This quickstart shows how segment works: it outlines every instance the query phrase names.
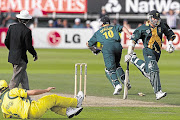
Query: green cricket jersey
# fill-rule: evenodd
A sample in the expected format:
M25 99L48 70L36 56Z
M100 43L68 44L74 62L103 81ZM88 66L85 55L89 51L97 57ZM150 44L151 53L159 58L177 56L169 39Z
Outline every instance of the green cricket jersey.
M133 34L131 38L131 39L135 41L136 44L139 39L142 39L144 47L147 48L153 49L153 50L157 51L161 51L162 43L162 38L163 32L169 41L172 37L172 40L174 40L176 36L175 35L174 33L169 27L166 23L161 22L158 26L154 28L147 22L148 23L144 24L136 29Z
M96 42L99 42L103 45L108 42L108 43L111 42L120 42L121 40L119 34L119 32L123 32L122 31L123 26L118 25L114 26L110 25L107 25L101 28L96 32L94 34L90 40L88 42L89 47L90 47L96 44Z

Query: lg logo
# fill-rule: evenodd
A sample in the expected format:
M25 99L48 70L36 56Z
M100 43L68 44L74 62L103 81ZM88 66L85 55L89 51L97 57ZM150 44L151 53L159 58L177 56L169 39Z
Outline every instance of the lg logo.
M122 8L118 0L108 0L108 2L105 6L106 11L110 13L115 13L120 12Z
M48 36L48 40L49 44L53 46L57 46L60 42L61 41L61 37L59 33L55 31L51 31L53 32L50 32Z
M50 32L47 39L49 44L52 46L57 46L62 42L60 41L64 41L64 43L68 44L75 43L81 43L81 36L78 34L73 34L71 35L65 34L65 37L62 37L64 36L62 34L60 35L61 34L55 31L51 31L53 32ZM64 40L62 39L64 38L64 39Z

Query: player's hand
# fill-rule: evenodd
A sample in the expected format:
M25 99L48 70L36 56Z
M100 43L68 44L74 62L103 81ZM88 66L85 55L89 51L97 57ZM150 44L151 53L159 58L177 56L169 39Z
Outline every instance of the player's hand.
M34 61L38 60L38 56L36 54L34 57L33 55Z
M172 42L173 41L169 41L167 46L166 51L170 53L174 52L175 48Z
M92 50L93 54L97 55L102 51L99 49L95 49L97 50L93 51Z
M48 93L50 91L53 89L55 89L55 87L49 87L46 89Z
M88 48L92 51L93 54L98 55L101 51L101 50L96 48L95 46L92 46Z
M12 118L12 116L8 114L3 113L3 118Z
M125 62L129 62L131 60L132 56L132 54L128 54L126 55L125 56Z

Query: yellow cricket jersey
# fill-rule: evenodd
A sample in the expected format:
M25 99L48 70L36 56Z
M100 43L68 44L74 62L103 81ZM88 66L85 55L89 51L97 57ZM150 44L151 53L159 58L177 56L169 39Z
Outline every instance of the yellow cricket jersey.
M8 115L10 115L14 117L22 118L23 119L27 119L28 117L28 111L30 106L30 102L28 98L27 100L27 94L26 90L18 88L15 88L11 90L6 92L4 95L4 97L2 99L2 104L1 106L2 112Z

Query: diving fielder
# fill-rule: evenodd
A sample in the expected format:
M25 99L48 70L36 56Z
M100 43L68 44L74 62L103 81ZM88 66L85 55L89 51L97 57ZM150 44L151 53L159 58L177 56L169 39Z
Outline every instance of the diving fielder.
M174 33L169 27L166 23L161 22L160 14L158 11L154 10L148 14L148 19L149 19L146 24L144 24L136 29L132 35L131 38L131 44L130 44L128 49L128 53L125 57L125 62L131 61L130 62L133 64L141 71L143 75L149 79L152 86L156 95L156 99L158 100L166 96L166 92L162 92L161 87L159 72L158 64L157 63L159 60L161 54L162 42L162 37L163 33L164 33L168 40L168 45L166 50L170 53L171 53L174 51L174 47L172 43L172 42L175 38L176 37ZM138 41L140 39L142 39L143 43L144 46L143 51L144 60L139 59L133 51L134 51L135 45Z
M124 72L121 66L120 67L120 62L121 58L122 50L121 40L119 34L120 33L123 31L129 35L129 36L131 35L127 28L119 25L115 25L115 26L110 25L110 19L106 16L101 18L102 26L97 32L95 32L91 39L86 43L88 47L92 50L95 55L99 53L101 51L92 47L98 42L99 42L103 45L102 52L106 68L105 71L106 76L114 87L114 91L113 95L119 95L121 90L122 90L122 86L118 79L118 76L120 80L124 85L125 76ZM130 83L128 83L128 89L132 88L131 87Z
M71 98L59 96L55 94L49 95L47 95L41 98L37 101L32 100L28 99L30 95L37 95L42 94L48 92L53 89L55 89L55 87L48 87L47 89L39 90L27 90L19 88L14 88L10 90L6 81L4 80L0 80L0 91L1 95L0 96L0 100L1 108L3 115L4 118L12 118L12 117L24 119L36 119L42 117L43 113L44 115L46 111L50 109L51 111L57 113L55 114L63 115L63 116L67 115L68 118L71 118L75 116L73 115L77 115L84 109L81 107L84 97L83 93L81 90L78 94L76 98Z

